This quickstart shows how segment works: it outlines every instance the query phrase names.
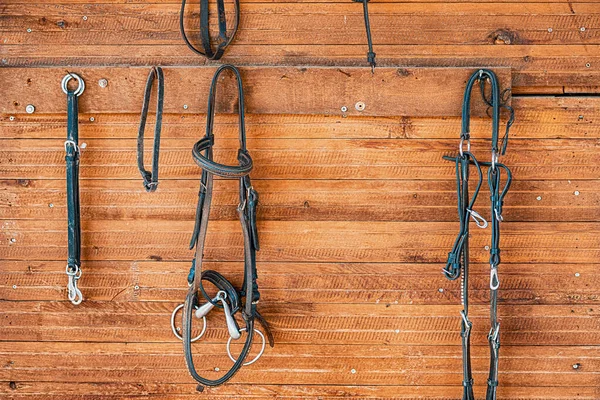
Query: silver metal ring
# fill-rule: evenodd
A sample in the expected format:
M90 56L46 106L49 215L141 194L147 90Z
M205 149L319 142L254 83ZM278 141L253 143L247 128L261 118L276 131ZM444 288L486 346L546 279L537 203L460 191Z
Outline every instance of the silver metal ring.
M254 328L254 332L258 333L262 340L262 346L260 351L256 357L252 360L248 362L243 364L245 366L253 364L255 362L261 357L265 350L266 346L266 340L264 334L259 330ZM232 337L229 337L227 344L227 352L230 359L235 363L236 359L232 356L230 348L231 340L232 342ZM242 328L241 327L240 332L246 331L246 328Z
M69 81L73 78L77 80L78 84L78 86L74 93L76 96L80 96L84 91L85 89L85 85L84 81L81 77L74 73L67 73L62 80L61 85L62 89L65 94L68 94L68 89L67 85Z
M75 270L73 271L72 272L70 266L72 265L67 264L66 267L66 274L69 276L73 276L77 278L78 280L80 277L82 272L79 266L75 265Z
M176 307L172 313L171 318L171 326L173 334L174 334L178 339L183 341L183 337L177 332L177 328L175 326L175 317L178 311L183 308L185 304L180 304L180 305ZM191 339L191 343L195 342L201 338L205 333L207 329L207 324L206 317L203 317L203 328L200 334L196 337Z

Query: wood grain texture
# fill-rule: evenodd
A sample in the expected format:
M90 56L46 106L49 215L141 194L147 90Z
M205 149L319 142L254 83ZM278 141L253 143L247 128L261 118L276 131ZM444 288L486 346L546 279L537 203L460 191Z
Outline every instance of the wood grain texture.
M379 68L376 75L372 74L370 68L319 68L313 67L289 68L244 67L241 72L245 93L245 107L247 112L265 114L309 114L394 116L401 115L424 116L460 116L464 84L477 69L469 68ZM87 83L86 90L79 98L80 112L105 113L138 113L143 96L143 90L148 74L148 68L90 68L76 71ZM0 70L0 85L5 89L0 111L4 113L23 113L26 104L35 104L37 113L66 112L66 101L61 103L57 99L65 96L61 89L60 83L65 74L64 68L42 69L4 68ZM190 113L206 113L209 87L216 68L212 67L165 68L165 85L164 112L169 113L181 112L186 110ZM235 78L224 75L218 93L217 112L237 112L238 100ZM496 73L504 88L510 89L510 68L499 68ZM436 93L446 100L433 103L430 100L430 93ZM109 84L105 89L95 84L103 78L109 78ZM476 107L478 115L485 115L485 107ZM317 87L325 94L317 97L313 95ZM360 102L365 104L364 110L359 111L356 104ZM348 108L345 112L340 111L342 107Z
M190 158L190 146L204 134L209 78L216 67L193 55L181 41L176 24L180 0L49 0L42 2L3 0L0 5L0 338L0 398L13 400L222 399L338 400L343 399L457 400L461 394L460 283L446 280L441 270L458 229L453 166L440 157L457 153L463 85L470 72L482 66L495 68L504 88L512 88L516 119L504 161L514 170L515 180L505 203L502 229L499 304L501 335L499 400L600 400L599 268L600 244L600 97L587 95L599 93L600 38L598 1L375 0L369 6L378 66L373 76L365 63L366 41L360 3L314 0L242 0L241 30L223 60L241 66L246 90L248 145L255 162L253 185L260 192L259 229L262 248L257 257L262 311L272 325L277 343L259 362L244 369L228 385L199 392L185 369L181 345L169 330L171 310L184 299L192 253L187 247L193 225L200 170ZM82 156L83 277L80 282L86 300L77 308L66 301L66 219L64 171L65 97L58 85L66 70L83 74L87 87L80 104L80 138L88 145ZM167 81L158 192L145 193L135 163L135 147L143 89L149 65L164 65ZM221 272L236 285L241 285L242 252L235 182L217 180L204 266ZM475 395L484 398L488 367L489 295L489 230L473 229L470 289ZM223 162L234 161L238 128L231 76L219 84L215 156ZM206 338L194 346L198 366L212 377L230 365L224 350L227 335L220 315L210 315ZM480 105L472 122L473 150L482 160L489 159L489 121ZM186 26L191 37L197 36L198 4L193 0L187 9ZM485 184L475 210L489 215L489 198ZM354 110L357 101L366 102L365 112ZM108 88L98 87L99 78L109 79ZM37 107L34 114L24 113L28 103Z

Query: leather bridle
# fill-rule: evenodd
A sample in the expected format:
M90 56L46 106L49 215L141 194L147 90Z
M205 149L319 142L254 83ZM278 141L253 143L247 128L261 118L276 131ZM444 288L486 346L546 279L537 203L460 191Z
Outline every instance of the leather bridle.
M200 39L202 44L203 50L196 48L189 40L186 34L184 26L184 16L186 0L182 0L180 13L179 24L181 35L188 48L197 54L205 57L210 60L219 60L224 53L226 48L234 38L237 32L239 25L240 7L239 0L234 0L234 20L233 27L229 36L227 34L227 24L226 20L224 0L216 0L217 5L219 32L219 40L215 49L212 47L209 28L209 9L208 0L200 0Z
M467 83L464 96L462 114L462 131L460 139L459 154L455 157L444 156L445 159L455 162L460 229L443 271L448 279L455 280L461 277L461 300L463 305L461 327L463 362L463 400L474 400L470 353L470 336L472 324L468 316L469 238L469 219L473 219L478 227L487 228L488 222L473 209L483 181L482 166L488 168L488 182L491 198L491 214L490 218L492 231L490 251L490 319L491 327L488 337L490 349L490 364L486 400L496 400L496 393L498 382L498 355L500 344L500 326L497 315L497 293L499 282L497 269L500 263L500 224L502 220L502 208L504 199L510 187L512 176L510 169L498 161L499 154L504 155L508 139L509 130L514 120L514 113L511 107L503 103L497 78L492 70L483 69L474 73ZM492 110L492 154L490 162L479 162L471 152L470 137L470 113L471 93L475 82L480 82L480 90L484 101ZM510 111L510 118L507 123L505 136L499 150L498 144L500 113L502 106ZM470 166L474 166L477 173L478 180L473 194L470 198L469 189ZM491 88L490 98L485 97L485 81L489 81ZM501 190L501 174L503 170L506 175L504 186ZM463 146L467 143L466 152Z
M373 73L376 66L376 54L373 50L373 46L372 41L368 8L368 2L371 0L353 0L354 2L363 3L363 10L367 39L368 45L367 60L371 66L372 71Z
M146 84L142 109L137 141L137 162L139 171L143 179L144 185L147 192L154 192L158 185L159 149L160 151L160 137L162 125L164 94L164 77L162 68L158 67L153 67L148 76ZM144 164L144 135L152 88L155 78L158 83L157 94L156 117L154 133L154 139L152 163L152 172L146 170Z
M199 196L196 213L196 221L189 249L195 248L195 254L188 278L189 290L184 303L173 311L172 324L178 309L183 308L182 337L186 362L190 375L199 383L198 390L203 391L203 386L217 386L229 381L242 366L255 362L262 354L266 341L264 335L255 328L255 320L259 321L264 329L271 347L273 347L273 338L268 325L257 310L260 295L257 284L256 253L259 249L259 245L256 222L256 209L259 195L252 186L249 175L254 165L246 147L243 88L239 71L232 65L223 65L217 69L211 84L208 105L206 135L193 146L192 153L193 159L202 169ZM202 271L202 264L213 190L213 179L215 175L222 178L239 180L239 205L237 209L242 228L244 243L244 280L241 290L237 290L225 277L213 270ZM239 99L239 136L238 165L232 166L217 163L213 159L215 99L218 77L226 70L231 70L237 79ZM206 328L206 314L215 307L223 310L230 338L227 345L227 351L234 364L221 378L213 380L202 377L197 373L193 358L191 344L202 336ZM244 363L252 346L254 333L258 333L263 339L262 350L256 358L248 363ZM247 333L245 343L239 356L235 360L231 355L229 348L230 341L239 339L243 330ZM192 337L193 316L204 319L204 327L201 334L197 338ZM209 282L218 289L217 297L211 298L206 291L202 282ZM234 316L239 312L246 326L240 329ZM206 303L200 305L199 298L204 298ZM172 330L178 336L175 325ZM246 298L242 304L241 298Z
M80 212L79 181L80 147L78 142L79 138L78 127L78 97L85 91L85 84L82 78L73 73L69 73L62 79L61 86L63 91L67 96L67 138L64 143L66 167L66 183L68 231L68 257L66 271L68 278L68 298L76 306L84 300L77 283L81 276L81 235ZM77 90L68 90L68 82L74 78L78 83Z

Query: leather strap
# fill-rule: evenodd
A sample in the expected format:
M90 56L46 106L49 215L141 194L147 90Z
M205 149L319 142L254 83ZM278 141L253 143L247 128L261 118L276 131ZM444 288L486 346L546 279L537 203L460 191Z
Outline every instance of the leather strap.
M190 374L200 385L199 390L203 389L201 385L210 386L218 386L229 380L243 365L252 345L255 319L259 321L266 333L270 346L273 347L273 337L268 324L257 311L257 304L260 298L257 282L256 253L259 247L256 223L256 209L258 201L258 194L252 187L249 175L253 165L252 160L246 149L246 142L244 122L243 91L241 77L238 70L230 65L223 65L217 69L211 84L208 109L206 135L194 145L192 156L202 170L195 225L190 247L195 247L195 254L188 278L190 286L183 309L183 342L186 363ZM243 349L231 368L219 379L212 380L200 376L196 370L191 349L192 337L192 326L195 308L199 306L199 298L203 297L207 301L220 308L224 308L209 297L203 285L203 281L208 281L227 294L227 302L232 315L240 313L244 322L247 334ZM242 287L239 291L226 279L215 271L210 270L202 271L202 267L205 242L208 226L214 179L215 174L224 179L239 179L239 205L237 209L244 240L244 278ZM233 72L238 82L240 122L239 131L240 147L238 153L239 166L232 166L216 163L213 159L214 138L213 134L214 108L218 78L226 69ZM242 304L241 298L246 299Z
M444 159L454 162L456 167L458 210L460 229L443 271L448 279L454 280L462 276L461 289L461 297L463 308L461 312L461 330L463 361L463 400L474 400L470 350L470 335L472 324L468 317L469 239L469 219L473 218L479 227L486 228L489 223L473 210L483 179L482 167L488 167L487 181L490 189L491 205L490 225L492 230L490 252L490 322L491 328L488 337L490 348L490 367L486 400L496 400L496 392L498 384L498 366L500 342L500 326L497 316L497 291L499 284L497 271L500 260L500 226L503 202L512 182L512 175L510 169L498 161L498 156L505 153L509 130L514 121L514 111L504 103L496 76L491 70L482 69L474 73L467 82L463 100L462 119L462 127L459 156L453 157L444 156ZM480 90L483 100L492 110L492 158L490 162L479 162L470 151L470 107L472 89L476 82L480 82ZM498 138L501 107L510 110L510 116L501 148L498 147ZM469 193L470 166L474 166L478 176L476 187L471 197ZM485 82L489 82L491 89L490 98L485 95ZM504 186L501 190L502 170L506 174ZM463 149L466 140L468 150Z
M371 35L370 22L368 8L368 4L369 0L352 0L363 4L363 10L366 32L368 45L367 60L371 66L373 73L376 66L376 54L373 50L372 38Z
M68 298L75 305L82 303L83 297L77 285L77 282L81 275L81 234L80 211L79 182L80 149L79 144L78 121L78 96L82 94L84 89L83 81L79 76L69 73L63 80L62 84L63 90L67 96L67 134L65 143L66 179L67 214L68 256L67 261L66 272L69 278L68 289ZM68 89L67 84L74 77L79 83L78 88L74 91Z
M143 179L145 188L147 192L154 192L157 188L158 182L160 139L162 123L164 96L164 77L162 68L158 67L152 67L148 76L146 84L138 134L137 141L137 158L138 168ZM155 78L158 82L156 112L152 165L152 173L146 170L144 164L144 135L152 88Z
M184 22L184 17L186 0L182 0L179 22L180 31L183 39L189 49L197 54L205 57L210 60L219 60L223 55L227 46L229 45L236 35L239 25L239 21L240 9L239 0L234 0L234 19L233 26L230 36L227 35L227 27L224 2L223 0L217 0L217 7L219 26L219 40L214 51L211 44L209 25L209 9L208 0L200 0L200 40L202 44L203 50L196 48L189 40L185 31Z

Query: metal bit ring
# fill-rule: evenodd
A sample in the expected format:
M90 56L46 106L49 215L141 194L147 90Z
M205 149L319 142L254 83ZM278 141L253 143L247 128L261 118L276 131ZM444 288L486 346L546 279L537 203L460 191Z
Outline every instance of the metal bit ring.
M184 307L184 304L181 304L176 307L172 313L171 318L171 326L173 334L180 340L184 340L183 339L182 335L179 334L176 327L175 326L175 317L178 311ZM203 321L203 328L200 334L196 337L191 339L191 343L195 342L201 338L205 333L207 329L207 324L206 317L202 317Z
M262 340L262 346L260 351L256 357L252 360L243 364L245 366L250 365L256 362L263 354L265 350L266 346L266 340L264 334L259 330L254 328L254 332L258 333ZM227 344L227 353L230 359L235 363L236 361L232 355L231 352L230 347L232 339L232 337L229 337ZM246 328L242 328L241 327L240 332L246 331Z

